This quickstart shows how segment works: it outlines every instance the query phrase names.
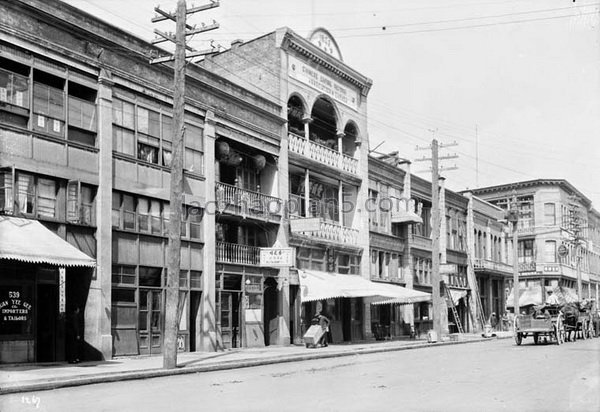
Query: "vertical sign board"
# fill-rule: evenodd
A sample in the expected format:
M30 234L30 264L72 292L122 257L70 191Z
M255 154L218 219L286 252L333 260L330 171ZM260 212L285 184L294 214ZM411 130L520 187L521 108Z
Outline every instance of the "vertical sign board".
M66 310L66 269L62 266L59 270L59 314L65 314Z

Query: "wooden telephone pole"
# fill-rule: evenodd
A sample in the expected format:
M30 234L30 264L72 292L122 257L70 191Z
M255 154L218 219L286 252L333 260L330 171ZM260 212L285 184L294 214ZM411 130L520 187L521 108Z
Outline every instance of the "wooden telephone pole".
M432 274L431 279L432 287L433 319L433 328L439 341L442 341L442 318L441 320L442 309L446 310L446 303L442 301L441 291L440 258L440 241L441 223L439 193L440 170L449 170L456 169L456 166L439 169L439 160L456 158L456 155L452 155L440 157L438 153L440 147L445 147L458 145L456 143L441 145L434 137L430 147L422 148L417 146L417 150L431 150L432 154L432 158L424 158L414 160L416 161L431 161L432 183Z
M175 43L175 56L160 57L149 62L153 64L174 61L173 125L172 134L172 157L170 187L171 187L167 258L167 271L163 352L163 369L174 369L177 365L177 342L179 327L179 287L180 265L181 232L183 200L183 162L185 129L184 124L185 98L185 73L186 57L194 57L211 53L215 51L198 52L186 45L186 37L198 33L219 28L217 23L207 26L196 28L186 24L186 16L207 9L218 7L219 3L215 1L203 6L187 9L185 0L178 0L176 14L168 13L156 7L155 11L160 14L151 21L156 22L166 20L173 20L176 24L176 34L164 33L158 30L153 31L161 37L153 40L153 44L168 41ZM193 54L186 56L186 49L190 50Z

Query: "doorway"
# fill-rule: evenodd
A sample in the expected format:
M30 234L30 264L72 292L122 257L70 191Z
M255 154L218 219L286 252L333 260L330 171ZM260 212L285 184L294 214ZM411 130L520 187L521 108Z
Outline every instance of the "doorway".
M36 343L36 362L51 362L56 361L56 349L57 345L56 338L58 307L58 291L56 285L46 284L37 284L37 312L36 316L37 320Z
M161 320L163 300L161 290L143 289L139 289L139 310L138 314L139 332L139 344L140 354L157 354L162 352L162 335Z
M196 340L196 336L198 329L196 324L199 319L199 310L201 302L201 298L202 292L196 291L190 291L190 323L189 327L190 331L190 351L199 351L200 349L199 344ZM200 325L197 326L201 329Z
M221 335L224 349L227 349L240 347L241 338L240 333L239 316L240 292L220 292L220 323Z
M278 330L278 304L277 281L273 278L269 277L264 283L265 288L264 293L263 324L264 322L264 341L266 347L272 344L277 344Z

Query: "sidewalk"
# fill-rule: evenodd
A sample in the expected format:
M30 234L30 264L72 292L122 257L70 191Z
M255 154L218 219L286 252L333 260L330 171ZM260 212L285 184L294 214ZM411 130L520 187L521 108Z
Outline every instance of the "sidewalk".
M483 338L479 335L464 334L458 340L430 343L424 340L403 340L336 345L330 345L324 348L308 349L303 346L274 346L252 349L235 349L222 352L190 352L178 354L178 368L170 370L162 369L162 355L115 358L109 361L83 362L75 365L63 363L0 365L0 394L47 390L59 388L106 382L111 382L232 369L279 363L394 351L492 340L496 338ZM504 338L509 334L499 332L497 338Z

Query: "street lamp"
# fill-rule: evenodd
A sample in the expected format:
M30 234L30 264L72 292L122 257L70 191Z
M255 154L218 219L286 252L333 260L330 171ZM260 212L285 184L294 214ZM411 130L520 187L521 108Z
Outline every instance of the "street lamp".
M513 283L514 313L516 317L519 313L519 278L518 255L518 232L517 225L519 218L519 214L516 196L513 195L510 206L510 208L507 213L507 220L511 223L513 232Z

